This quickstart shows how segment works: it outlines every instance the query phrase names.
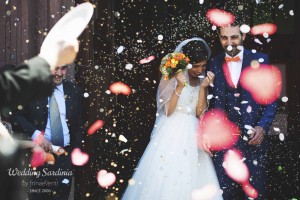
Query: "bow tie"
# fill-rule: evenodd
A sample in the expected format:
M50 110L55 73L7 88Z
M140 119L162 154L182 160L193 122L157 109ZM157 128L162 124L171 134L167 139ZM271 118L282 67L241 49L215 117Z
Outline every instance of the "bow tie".
M228 62L237 62L241 61L240 57L238 56L234 57L225 57L225 61Z

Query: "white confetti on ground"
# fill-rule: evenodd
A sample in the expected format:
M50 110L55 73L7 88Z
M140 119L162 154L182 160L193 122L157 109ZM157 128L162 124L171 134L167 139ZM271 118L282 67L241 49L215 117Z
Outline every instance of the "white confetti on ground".
M84 93L84 97L86 98L89 97L89 93Z
M214 24L212 27L212 30L216 30L217 28Z
M284 5L282 4L280 4L278 8L281 9L282 9Z
M199 0L199 3L202 4L204 3L204 0Z
M294 16L294 11L292 10L290 10L289 13L291 16Z
M249 102L247 101L242 101L241 104L247 104Z

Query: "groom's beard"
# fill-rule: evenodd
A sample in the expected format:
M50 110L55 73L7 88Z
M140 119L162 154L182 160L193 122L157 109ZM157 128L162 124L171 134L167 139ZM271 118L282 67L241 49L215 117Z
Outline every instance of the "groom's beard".
M228 46L225 47L225 52L229 55L233 57L240 53L241 49L240 51L237 47L239 46L243 46L243 44L239 44L241 45L230 45L232 46L232 50L230 51L227 50Z

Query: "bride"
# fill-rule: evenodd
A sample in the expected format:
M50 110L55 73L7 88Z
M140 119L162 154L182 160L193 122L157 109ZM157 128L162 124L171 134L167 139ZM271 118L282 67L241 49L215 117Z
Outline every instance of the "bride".
M167 80L161 79L158 89L157 96L157 117L150 141L122 198L124 200L185 200L192 199L192 193L198 190L200 191L207 186L216 188L210 192L209 197L200 198L217 200L222 199L219 185L213 164L209 155L197 146L197 135L198 119L207 108L207 87L213 82L214 76L213 72L208 72L206 77L200 78L205 72L207 61L210 55L210 49L204 40L200 38L191 38L180 43L174 52L181 52L189 58L192 66L186 73L177 73L174 78ZM188 86L184 86L187 81Z

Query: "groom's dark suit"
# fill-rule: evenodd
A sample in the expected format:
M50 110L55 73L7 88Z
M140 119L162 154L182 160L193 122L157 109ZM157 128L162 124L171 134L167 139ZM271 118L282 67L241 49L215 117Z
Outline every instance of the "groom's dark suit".
M82 95L80 89L72 83L67 81L62 81L65 99L66 113L66 120L69 131L70 137L70 146L66 146L65 148L69 154L66 156L62 156L56 157L56 162L54 166L45 165L41 167L44 169L48 167L50 171L51 170L57 171L60 167L63 170L69 171L73 169L70 159L70 154L72 149L76 147L80 147L82 139L82 108L81 101ZM44 131L46 127L48 116L48 97L47 97L35 102L34 102L23 108L23 110L13 114L12 119L13 125L15 126L16 130L20 131L19 136L22 132L21 138L26 139L31 139L32 134L37 130ZM51 190L61 189L55 196L53 193L45 193L38 197L33 199L45 198L56 197L55 199L66 199L70 191L71 181L70 177L60 177L52 182L58 181L59 186L55 185ZM64 178L67 178L69 182L65 184L61 184ZM35 179L35 181L41 182L42 180ZM67 196L65 198L59 195ZM50 182L47 177L46 181ZM33 195L39 195L37 193Z
M265 172L266 160L266 153L268 145L267 136L265 132L265 140L259 145L249 145L247 141L243 140L243 136L249 136L245 127L245 125L249 125L253 127L260 126L267 132L276 113L277 107L276 101L267 105L261 105L254 101L254 100L250 93L238 84L236 88L231 87L227 82L224 74L223 65L225 62L225 52L223 52L210 61L208 69L209 70L215 73L214 87L210 90L213 96L218 98L213 98L210 103L210 108L224 110L227 114L230 120L237 124L241 132L241 136L234 147L240 149L243 153L246 159L245 161L250 171L250 182L259 193L260 195L260 199L265 199L266 176ZM226 174L222 165L225 151L218 151L213 158L220 184L224 191L224 199L243 199L248 199L244 194L239 185L234 183ZM245 68L249 67L252 60L259 60L261 57L264 61L260 64L268 64L269 60L267 55L260 53L253 53L245 48L244 50L242 65L242 72ZM240 108L240 115L233 107L235 106ZM251 106L252 110L249 114L247 111L247 106ZM237 92L241 95L238 97L234 96ZM242 101L248 101L244 104L241 104Z

